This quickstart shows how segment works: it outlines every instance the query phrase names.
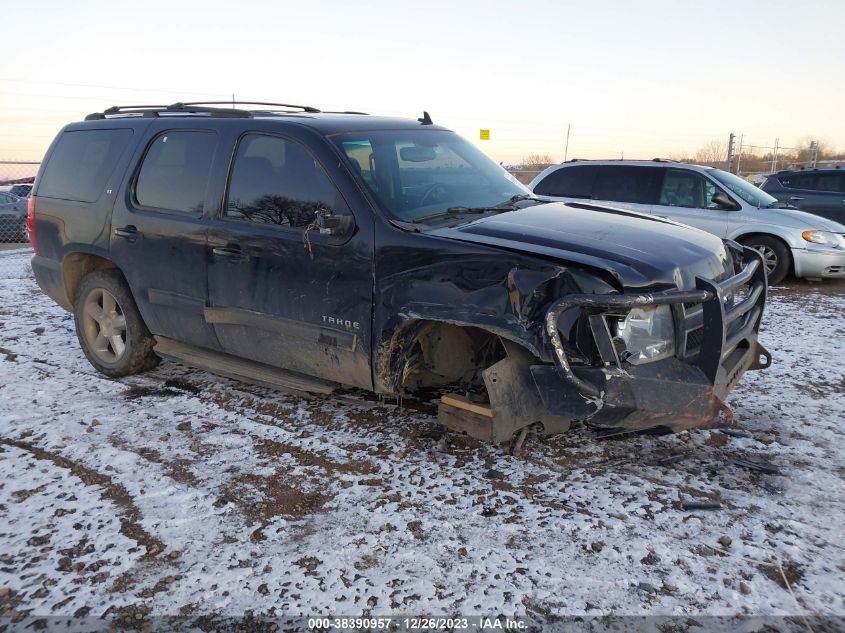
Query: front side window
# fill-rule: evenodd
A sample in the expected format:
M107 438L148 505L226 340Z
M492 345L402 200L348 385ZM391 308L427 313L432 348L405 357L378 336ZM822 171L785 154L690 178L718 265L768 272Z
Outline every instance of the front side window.
M713 177L733 193L749 204L760 208L775 207L778 203L777 199L762 190L751 183L733 174L717 169L709 169L708 174Z
M258 134L247 134L239 143L231 174L225 211L225 217L251 222L293 228L305 228L314 221L318 210L325 209L337 214L348 214L348 210L343 200L323 169L313 156L299 143L277 137Z
M211 131L193 130L165 132L157 136L149 147L140 169L135 188L135 198L138 205L159 210L193 214L202 212L214 153L217 143L217 134Z
M355 172L389 215L397 220L427 222L426 217L453 209L479 209L501 204L516 196L527 196L531 193L506 171L471 144L454 133L443 130L413 130L372 131L336 135L332 139L346 156Z
M600 166L595 179L592 196L593 199L620 202L648 204L653 204L661 170L647 167L627 166Z
M707 208L714 209L720 207L712 201L712 197L718 190L713 183L696 172L683 170L669 169L665 175L659 199L659 205L695 208Z

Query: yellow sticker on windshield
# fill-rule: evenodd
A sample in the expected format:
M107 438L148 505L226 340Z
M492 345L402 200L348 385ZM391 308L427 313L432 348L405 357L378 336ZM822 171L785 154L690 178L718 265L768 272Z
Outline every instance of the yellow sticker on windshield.
M490 140L490 130L488 129L480 129L480 140Z

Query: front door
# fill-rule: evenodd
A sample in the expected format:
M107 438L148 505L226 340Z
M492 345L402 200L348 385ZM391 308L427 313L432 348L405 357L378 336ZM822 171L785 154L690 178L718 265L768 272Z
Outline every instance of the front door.
M196 122L191 130L173 129L173 120L153 123L148 139L139 150L141 164L126 181L114 206L110 240L112 257L126 277L145 322L152 333L202 347L218 348L213 328L205 322L203 312L207 298L206 283L206 229L203 217L204 207L210 205L208 187L213 158L218 146L218 134L209 126Z
M209 232L209 307L205 310L207 322L212 323L224 351L237 356L348 385L371 388L370 354L373 282L373 247L367 231L353 231L342 237L321 234L314 225L316 211L351 216L347 203L318 161L303 144L290 138L262 133L246 133L238 142L221 214L212 222Z
M722 192L714 183L697 172L690 170L668 168L665 172L657 204L653 208L653 213L709 232L723 238L727 236L730 211L725 210L711 200L716 192Z

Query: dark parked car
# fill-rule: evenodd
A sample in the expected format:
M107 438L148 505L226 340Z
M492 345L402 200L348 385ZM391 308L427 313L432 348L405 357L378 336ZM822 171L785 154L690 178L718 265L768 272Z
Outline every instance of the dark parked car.
M767 177L761 188L775 198L808 212L845 224L845 169L808 169L805 170L782 171Z
M9 191L11 193L22 198L26 198L30 195L32 188L33 184L16 184L11 187Z
M0 241L7 242L27 242L26 227L27 200L19 197L9 192L0 191Z
M503 442L525 427L538 422L547 434L565 430L573 419L631 429L664 426L679 429L712 423L724 408L723 400L746 370L767 367L771 358L756 340L768 287L759 253L671 221L581 204L543 203L470 143L425 116L417 121L267 104L263 110L219 108L206 104L112 108L65 127L50 147L37 177L28 217L34 249L33 268L41 289L74 314L79 341L87 358L101 372L114 378L150 369L162 355L233 377L292 390L328 392L342 384L392 395L434 387L460 393L440 404L442 421L488 441Z

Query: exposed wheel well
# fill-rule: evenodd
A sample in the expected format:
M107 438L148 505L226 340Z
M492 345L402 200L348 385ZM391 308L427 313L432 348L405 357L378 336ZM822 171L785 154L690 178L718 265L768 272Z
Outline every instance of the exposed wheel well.
M789 263L788 274L794 274L794 263L791 254L791 250L789 244L779 236L770 233L758 232L752 232L737 236L734 240L742 244L747 244L757 237L764 237L776 240L782 244L789 256Z
M505 357L505 350L498 335L480 328L437 321L421 320L406 324L383 345L378 364L376 382L379 388L389 392L413 391L450 384L481 385L481 371Z
M63 258L62 265L62 275L65 292L71 307L71 309L80 280L93 271L112 268L118 268L113 262L105 258L95 255L87 253L70 253Z

